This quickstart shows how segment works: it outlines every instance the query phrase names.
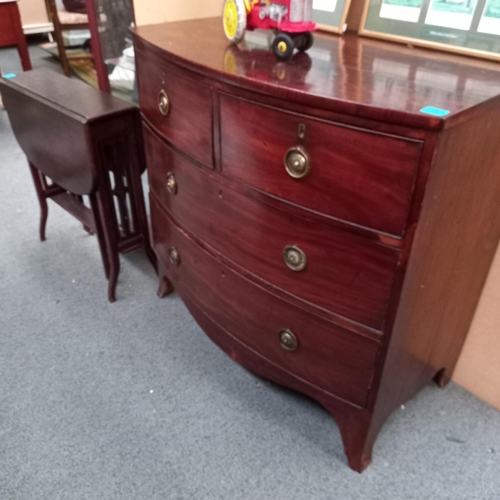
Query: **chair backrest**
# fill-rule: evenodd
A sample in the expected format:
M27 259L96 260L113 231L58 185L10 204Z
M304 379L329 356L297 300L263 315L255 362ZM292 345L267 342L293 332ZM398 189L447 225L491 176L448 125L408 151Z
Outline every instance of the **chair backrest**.
M55 29L58 29L61 24L69 26L67 29L71 29L71 24L87 24L87 17L85 16L85 20L83 21L80 19L83 15L83 13L68 13L62 1L63 0L47 0L47 4L49 9L50 16L53 23L56 24ZM58 15L58 11L63 11L64 16ZM75 8L76 8L80 2L75 2ZM74 29L82 29L81 27ZM73 18L77 18L74 21Z
M60 16L58 12L58 5L62 5L61 0L47 0L47 4L54 29L54 34L57 45L62 67L65 75L70 77L70 72L69 59L91 59L92 55L85 55L83 56L77 55L67 56L65 44L63 37L63 31L73 30L88 29L88 16L84 14L61 12Z
M87 12L86 0L56 0L56 6L60 9L65 8L67 12L76 13L81 13L86 14Z
M49 12L52 22L53 22L57 19L58 22L58 18L57 13L58 7L55 0L46 0ZM57 0L61 2L61 6L62 4L61 0Z

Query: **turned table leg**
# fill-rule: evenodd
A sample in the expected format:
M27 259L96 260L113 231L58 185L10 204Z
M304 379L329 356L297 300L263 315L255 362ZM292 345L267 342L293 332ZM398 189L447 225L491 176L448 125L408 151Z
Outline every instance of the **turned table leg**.
M109 206L113 202L111 197L99 192L91 198L92 209L93 209L99 244L106 275L108 282L108 298L109 302L116 302L116 289L120 268L119 251L117 242L118 240L118 230L113 207Z
M40 214L39 235L42 242L46 240L46 227L48 216L48 210L47 197L45 191L44 186L42 182L41 175L37 168L30 163L29 165L34 184L40 207L41 212Z
M110 273L108 285L108 300L112 303L116 301L116 288L119 274L120 270L120 265L119 256L117 252L112 252L109 256L110 260Z
M109 280L110 270L110 266L108 258L106 241L103 229L99 212L98 204L95 195L91 195L89 196L91 208L94 218L97 238L101 255L104 270L106 278Z

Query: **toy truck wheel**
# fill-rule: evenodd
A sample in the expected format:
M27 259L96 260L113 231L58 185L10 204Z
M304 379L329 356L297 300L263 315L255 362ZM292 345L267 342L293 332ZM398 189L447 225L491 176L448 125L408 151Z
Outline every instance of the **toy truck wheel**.
M274 38L272 45L272 49L276 57L281 60L287 60L291 58L293 54L295 46L294 42L291 36L285 33L280 33Z
M306 33L302 33L293 38L296 46L299 51L304 52L308 50L313 46L314 42L314 37L312 33L310 32L304 32Z
M237 44L241 42L245 34L247 22L247 14L244 0L225 0L223 8L223 26L225 34L229 41L233 44Z

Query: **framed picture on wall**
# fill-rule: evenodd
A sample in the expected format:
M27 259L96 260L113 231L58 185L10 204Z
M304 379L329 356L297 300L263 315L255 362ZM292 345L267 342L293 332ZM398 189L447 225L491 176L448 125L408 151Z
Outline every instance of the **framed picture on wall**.
M500 0L365 0L360 32L361 35L396 41L489 59L500 60Z
M313 0L313 21L318 24L319 28L322 30L337 33L343 33L346 28L346 19L350 3L351 0Z

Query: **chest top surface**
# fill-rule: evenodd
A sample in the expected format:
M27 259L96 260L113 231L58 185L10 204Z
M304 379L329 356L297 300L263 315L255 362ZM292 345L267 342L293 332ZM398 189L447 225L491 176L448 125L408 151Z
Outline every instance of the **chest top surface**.
M469 118L484 106L500 106L500 66L495 63L368 39L348 34L342 37L317 33L314 46L306 53L298 53L288 62L279 62L269 49L273 33L261 31L248 32L243 43L231 47L224 35L220 19L212 18L139 27L133 30L138 40L138 45L181 65L262 92L320 107L325 107L336 111L399 124L430 129L438 129ZM420 111L428 106L450 111L445 117L438 117Z

